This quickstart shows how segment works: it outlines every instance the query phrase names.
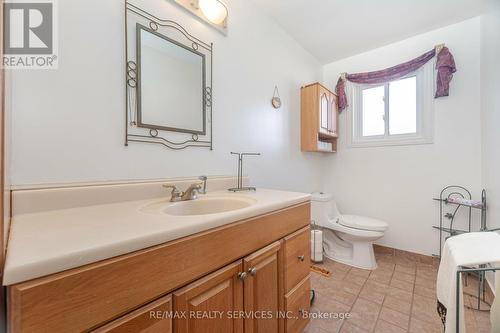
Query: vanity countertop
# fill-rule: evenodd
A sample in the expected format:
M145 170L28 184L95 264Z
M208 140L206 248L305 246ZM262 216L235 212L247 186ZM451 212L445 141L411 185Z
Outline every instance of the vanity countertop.
M205 196L229 196L251 198L256 202L252 206L227 212L204 215L176 216L142 211L141 207L162 200L162 198L133 201L56 210L17 215L12 219L5 267L3 285L9 285L73 268L153 246L237 221L267 213L310 200L310 194L294 192L260 189L255 192L232 193L227 191L217 191L209 193Z

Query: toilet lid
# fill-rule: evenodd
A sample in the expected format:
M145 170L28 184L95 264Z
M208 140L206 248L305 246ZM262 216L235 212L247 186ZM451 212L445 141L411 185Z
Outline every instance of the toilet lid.
M383 221L362 216L348 215L342 215L339 219L338 223L347 227L364 230L375 231L385 231L389 225Z

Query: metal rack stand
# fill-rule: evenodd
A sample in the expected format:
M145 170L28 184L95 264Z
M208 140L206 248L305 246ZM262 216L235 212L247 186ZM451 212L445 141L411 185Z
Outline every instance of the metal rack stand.
M443 233L446 233L444 240L456 235L476 231L483 232L500 230L500 228L492 229L488 229L486 217L487 202L486 197L486 192L483 188L481 195L481 201L480 205L453 202L452 198L458 198L471 200L472 196L470 191L464 187L456 185L444 187L440 194L439 198L432 198L440 203L439 217L439 226L432 226L439 231L439 254L434 254L433 256L440 258L442 253L443 239ZM477 267L463 267L458 271L461 273L466 273L465 278L465 282L466 286L468 274L472 274L477 275L478 281L478 295L468 295L477 299L477 308L474 310L483 311L488 311L481 309L481 300L489 305L485 300L485 272L488 271L500 269L500 268L493 269L489 268L485 265L480 265ZM467 230L454 228L454 221L461 208L465 209L467 216ZM479 228L473 228L472 217L472 209L480 209L481 215ZM444 213L444 208L447 204L457 206L450 212ZM448 228L444 223L444 219L450 219ZM457 281L457 292L459 287ZM458 313L458 305L457 310Z
M484 276L487 271L495 271L500 270L500 267L485 267L488 265L479 265L479 267L475 268L464 267L460 266L456 273L456 310L455 308L456 314L456 333L460 333L459 317L460 313L460 275L464 273L466 274L475 273L483 279L480 280L478 293L483 293L483 302L484 300ZM480 310L479 304L476 310ZM480 303L480 299L478 297L478 303Z
M475 231L488 231L486 220L486 192L483 188L481 198L481 205L479 206L456 203L449 200L453 198L459 198L469 200L473 199L470 191L464 187L455 185L444 187L440 194L439 198L432 198L440 203L439 218L439 226L432 226L439 231L439 254L432 255L440 258L443 244L443 233L448 234L444 239L445 240L449 237L460 234ZM468 221L468 226L467 230L457 229L453 225L456 217L460 210L460 208L464 208L466 210ZM473 230L472 225L472 209L481 209L481 218L479 230ZM444 205L456 205L452 212L444 213ZM444 226L444 220L445 218L450 220L449 227Z

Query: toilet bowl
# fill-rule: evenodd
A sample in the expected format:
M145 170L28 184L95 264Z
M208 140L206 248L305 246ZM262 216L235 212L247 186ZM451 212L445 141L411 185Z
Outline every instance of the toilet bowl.
M388 227L387 223L383 221L366 217L353 215L343 215L339 212L331 194L317 192L312 194L311 203L311 218L316 227L320 227L323 231L323 250L326 257L339 262L356 267L366 269L375 269L377 266L373 250L373 242L383 237L385 231Z

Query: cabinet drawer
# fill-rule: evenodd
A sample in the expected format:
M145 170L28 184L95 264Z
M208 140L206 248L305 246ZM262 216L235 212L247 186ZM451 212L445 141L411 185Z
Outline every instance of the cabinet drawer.
M156 333L172 333L172 320L170 314L172 310L172 299L171 295L168 295L159 299L132 312L96 330L92 331L92 333Z
M306 227L284 238L284 262L285 294L293 288L307 276L308 276L310 269L310 228Z
M287 312L286 324L285 325L286 333L301 333L309 321L309 319L303 315L309 313L310 309L310 281L309 276L304 279L292 290L285 296L285 308Z

